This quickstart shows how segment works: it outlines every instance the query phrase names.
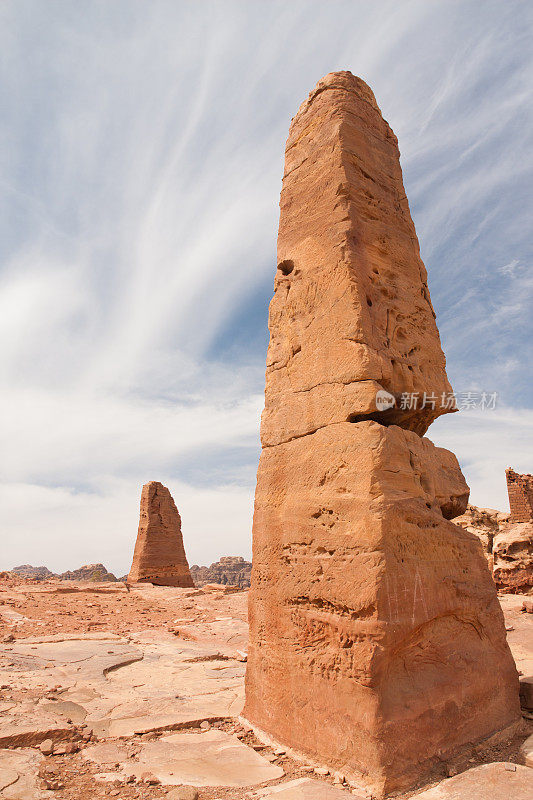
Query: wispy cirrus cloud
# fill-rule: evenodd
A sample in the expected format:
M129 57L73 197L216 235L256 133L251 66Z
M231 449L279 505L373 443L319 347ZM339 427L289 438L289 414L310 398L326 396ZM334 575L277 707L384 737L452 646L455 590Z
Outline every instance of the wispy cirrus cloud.
M0 6L1 104L0 316L3 429L1 433L4 522L2 567L44 556L52 569L107 557L111 568L125 572L134 539L140 483L151 478L167 481L183 514L194 560L207 562L227 552L248 553L267 331L266 319L274 272L279 192L289 120L316 81L332 69L350 69L371 84L384 114L399 137L406 186L425 259L452 380L458 390L481 388L500 391L503 412L474 424L471 417L445 419L429 432L437 442L455 444L477 499L501 484L504 453L525 464L519 428L529 401L527 371L531 293L528 227L531 150L527 96L532 64L525 33L529 8L521 2L391 2L197 3L127 0L113 3L21 0Z

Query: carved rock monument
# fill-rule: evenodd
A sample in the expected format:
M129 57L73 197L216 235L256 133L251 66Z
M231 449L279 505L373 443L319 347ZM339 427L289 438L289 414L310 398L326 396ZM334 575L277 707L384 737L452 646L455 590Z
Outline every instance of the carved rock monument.
M132 565L128 578L128 583L147 582L158 585L185 587L194 587L185 553L181 529L181 519L173 499L168 489L159 482L151 481L143 486L140 507L140 518Z
M278 244L278 267L269 319L270 339L253 530L253 559L245 716L259 730L305 756L363 781L377 795L410 787L468 743L478 741L514 724L519 718L517 673L508 646L496 591L477 537L449 521L465 511L469 492L455 456L421 437L437 415L454 410L424 267L403 184L396 136L383 119L369 86L348 72L337 72L322 79L292 121L286 150Z

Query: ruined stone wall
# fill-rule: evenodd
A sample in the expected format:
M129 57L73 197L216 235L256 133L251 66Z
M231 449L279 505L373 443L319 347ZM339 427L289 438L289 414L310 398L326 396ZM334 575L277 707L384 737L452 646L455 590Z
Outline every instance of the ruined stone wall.
M518 474L510 468L506 470L506 477L510 508L510 522L523 523L528 522L533 519L533 475L529 474Z

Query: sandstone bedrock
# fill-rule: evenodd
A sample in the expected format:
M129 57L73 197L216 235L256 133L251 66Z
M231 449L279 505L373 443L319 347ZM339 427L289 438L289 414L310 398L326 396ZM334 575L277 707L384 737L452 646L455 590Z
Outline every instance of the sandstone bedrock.
M465 512L470 492L454 455L423 437L434 418L453 409L437 402L408 407L399 402L404 393L441 399L451 391L419 246L404 189L396 137L382 116L369 86L348 72L335 72L320 80L292 121L287 143L281 200L275 292L270 307L265 396L253 526L253 565L249 608L250 644L247 669L245 717L259 730L307 758L360 780L378 797L422 783L436 763L467 746L515 725L519 721L518 674L506 641L503 617L487 562L477 536L450 521ZM389 392L397 402L386 410L375 402L378 391Z

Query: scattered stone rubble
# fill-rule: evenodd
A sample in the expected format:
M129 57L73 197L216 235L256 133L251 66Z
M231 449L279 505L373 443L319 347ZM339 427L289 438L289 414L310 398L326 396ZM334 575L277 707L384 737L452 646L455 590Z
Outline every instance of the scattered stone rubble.
M376 795L403 790L427 778L436 765L490 736L516 729L519 718L517 673L506 642L502 612L476 536L449 521L465 512L469 491L454 455L422 437L434 418L453 409L436 400L451 393L418 243L403 185L396 137L382 117L369 86L348 72L337 72L321 80L293 118L287 144L278 241L278 267L270 310L265 400L261 426L262 449L255 500L249 649L244 716L258 733L329 768L354 777ZM436 401L407 407L399 398L415 391Z

